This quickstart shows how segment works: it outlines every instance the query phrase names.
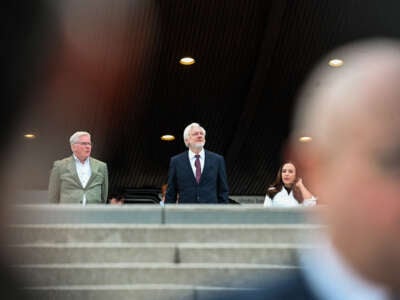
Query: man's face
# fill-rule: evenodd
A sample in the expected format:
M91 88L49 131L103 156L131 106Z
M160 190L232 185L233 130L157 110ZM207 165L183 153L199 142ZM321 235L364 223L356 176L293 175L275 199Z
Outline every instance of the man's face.
M297 147L297 155L303 166L312 190L326 206L319 211L327 226L324 227L334 247L347 265L356 273L366 279L400 293L400 118L399 112L400 86L397 81L400 76L400 56L397 43L380 41L346 47L342 53L349 63L338 72L326 71L325 63L316 72L303 96L306 105L298 111L300 119L297 128L310 130L316 138L306 147ZM324 83L320 89L315 89L315 81L321 79Z
M91 142L90 136L88 135L82 135L84 136L80 136L77 142L71 145L71 147L72 151L79 160L83 161L87 159L90 156L92 147Z
M189 135L188 139L188 143L191 148L200 148L204 147L205 142L205 138L204 131L199 127L193 127L190 132Z
M326 215L333 243L353 267L367 278L389 285L400 287L400 158L400 139L394 128L397 128L390 121L376 115L365 114L354 117L348 125L350 138L343 141L328 163L324 165L315 181L321 198L327 200Z

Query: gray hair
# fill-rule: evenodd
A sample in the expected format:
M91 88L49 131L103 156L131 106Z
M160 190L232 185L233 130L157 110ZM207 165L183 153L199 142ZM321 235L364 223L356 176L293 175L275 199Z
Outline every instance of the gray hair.
M206 133L206 130L199 124L194 122L194 123L189 124L184 130L183 135L183 139L186 146L187 147L189 146L187 141L189 138L190 133L193 127L199 127L203 132L205 137Z
M71 145L77 143L78 141L81 136L87 136L91 137L90 133L89 133L85 131L78 131L71 135L71 136L69 140Z

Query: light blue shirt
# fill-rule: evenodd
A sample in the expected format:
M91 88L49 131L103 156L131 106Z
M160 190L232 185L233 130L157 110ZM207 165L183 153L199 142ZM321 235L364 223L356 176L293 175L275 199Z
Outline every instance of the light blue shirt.
M306 279L310 284L311 289L318 297L318 299L329 300L341 300L345 299L354 300L389 300L389 293L382 287L363 278L345 262L329 241L319 236L319 246L312 250L300 254L300 260L304 268L304 272Z
M81 183L82 187L85 188L90 178L91 174L91 169L90 164L89 157L82 163L73 153L74 160L75 158L75 163L77 174ZM83 195L82 204L86 206L86 196L85 194Z

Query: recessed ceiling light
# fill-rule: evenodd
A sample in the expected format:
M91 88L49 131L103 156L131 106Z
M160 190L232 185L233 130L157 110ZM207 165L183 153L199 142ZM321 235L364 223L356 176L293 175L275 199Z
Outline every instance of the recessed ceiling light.
M299 138L299 141L303 143L311 142L312 140L312 138L308 136L303 136Z
M179 62L181 63L179 64L186 65L191 65L195 63L195 59L191 57L185 57L181 58Z
M172 135L167 135L169 134L161 136L161 140L166 141L171 141L175 140L175 137Z
M32 133L26 133L28 134L24 134L24 137L27 139L32 139L36 138L36 135Z
M339 59L331 59L328 64L329 66L334 67L339 67L343 66L344 62L343 60Z

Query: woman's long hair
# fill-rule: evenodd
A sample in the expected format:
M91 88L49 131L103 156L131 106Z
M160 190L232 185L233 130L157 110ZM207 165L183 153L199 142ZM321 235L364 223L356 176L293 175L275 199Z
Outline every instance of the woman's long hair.
M289 161L285 161L280 167L277 174L275 181L271 184L267 190L266 194L267 194L269 198L273 200L274 196L279 192L281 191L281 190L284 186L282 179L282 172L283 166L287 164L291 164L295 167L296 177L297 179L297 169L293 162ZM300 191L296 186L296 179L295 180L291 188L293 191L293 195L296 200L300 203L304 202L302 201L304 200Z

